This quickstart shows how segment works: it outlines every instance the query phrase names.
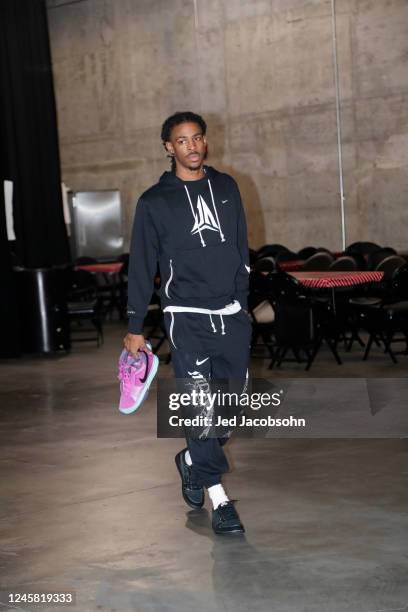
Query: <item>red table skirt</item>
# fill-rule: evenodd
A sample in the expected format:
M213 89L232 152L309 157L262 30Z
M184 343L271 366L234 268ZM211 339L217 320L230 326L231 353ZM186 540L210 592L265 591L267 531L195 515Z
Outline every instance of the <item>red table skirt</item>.
M290 274L302 284L308 287L317 288L331 288L349 286L371 282L380 282L383 278L384 273L380 271L314 271L316 272L310 271L306 272L291 272Z
M76 269L86 270L87 271L97 273L118 274L121 270L123 266L123 262L110 262L112 263L107 263L87 264L76 266Z
M277 264L277 268L281 271L285 272L298 271L302 269L304 262L304 260L295 260L291 261L283 261Z

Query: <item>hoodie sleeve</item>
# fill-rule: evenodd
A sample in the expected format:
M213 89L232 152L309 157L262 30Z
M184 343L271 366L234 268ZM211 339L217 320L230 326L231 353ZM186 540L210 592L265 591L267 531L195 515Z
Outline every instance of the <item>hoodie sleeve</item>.
M249 276L249 256L247 234L247 228L244 210L238 186L236 186L238 205L238 216L237 239L237 244L239 252L241 256L241 264L236 275L235 282L235 292L234 299L238 300L242 308L246 310L248 309Z
M128 306L127 313L129 318L128 329L129 333L138 334L143 333L143 324L147 309L150 302L154 286L154 278L157 270L158 250L158 238L156 230L151 220L148 210L147 202L140 198L137 204L132 233L129 262L128 281Z

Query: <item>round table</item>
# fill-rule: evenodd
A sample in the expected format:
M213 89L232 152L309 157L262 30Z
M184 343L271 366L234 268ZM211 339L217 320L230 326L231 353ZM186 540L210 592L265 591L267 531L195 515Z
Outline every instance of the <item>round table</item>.
M302 272L290 272L290 274L302 284L311 288L329 288L344 287L373 282L380 282L383 278L385 272L379 271L306 271Z

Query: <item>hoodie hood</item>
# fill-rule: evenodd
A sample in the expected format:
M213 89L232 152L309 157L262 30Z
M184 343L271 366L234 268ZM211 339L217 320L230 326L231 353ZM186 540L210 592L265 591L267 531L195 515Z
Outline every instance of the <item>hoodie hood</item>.
M171 185L175 187L182 187L186 184L189 185L198 181L184 181L178 177L174 171L165 171L160 177L159 181L159 185ZM210 166L203 165L205 176L197 180L199 181L210 180L214 179L216 175L220 175L220 173L216 170Z

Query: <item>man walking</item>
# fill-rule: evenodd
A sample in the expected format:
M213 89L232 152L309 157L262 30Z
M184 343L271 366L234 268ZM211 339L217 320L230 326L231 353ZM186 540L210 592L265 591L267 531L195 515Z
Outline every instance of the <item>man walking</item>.
M166 329L171 344L172 360L176 378L202 382L211 379L232 379L244 381L248 374L251 323L246 312L247 304L249 264L245 216L238 188L233 178L203 164L207 151L206 124L202 117L191 112L175 113L164 122L161 135L164 146L172 161L172 169L161 176L160 181L142 195L137 205L130 250L128 300L129 332L124 340L126 348L133 353L146 349L143 334L143 322L153 289L153 282L159 260L161 280L161 304L164 312ZM212 525L216 533L242 533L244 529L233 503L228 497L221 483L221 477L229 468L223 449L229 435L222 437L187 438L187 447L174 458L182 480L182 497L191 508L201 508L204 503L204 491L206 487L213 506Z

